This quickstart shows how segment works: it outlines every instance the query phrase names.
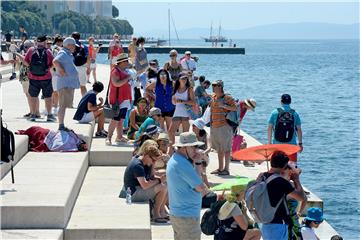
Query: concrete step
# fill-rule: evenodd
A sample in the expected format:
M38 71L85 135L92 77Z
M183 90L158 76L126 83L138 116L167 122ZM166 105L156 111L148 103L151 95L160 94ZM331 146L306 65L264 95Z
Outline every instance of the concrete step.
M125 167L89 167L87 174L75 205L70 219L65 231L65 240L76 239L82 239L86 240L97 239L142 239L151 239L151 233L149 207L148 203L127 205L124 199L118 197L122 186Z
M42 153L29 152L25 156L14 168L15 174L15 184L11 184L11 177L8 173L0 183L2 187L2 195L0 196L1 208L1 225L2 229L22 229L26 228L45 229L57 229L64 228L68 220L88 167L88 156L87 152L68 153L60 153L56 152Z
M15 150L14 161L11 162L13 163L4 163L2 162L0 166L0 179L1 179L10 171L11 165L11 164L14 166L19 162L28 151L28 136L22 135L15 135Z
M61 229L40 229L42 230L34 229L11 229L7 230L1 230L0 233L0 239L4 239L5 240L9 239L25 240L29 239L50 240L63 240L63 230Z
M90 166L126 166L132 157L132 153L134 149L133 144L125 144L117 145L113 144L113 146L105 146L105 138L93 138L91 147L90 151L89 160Z

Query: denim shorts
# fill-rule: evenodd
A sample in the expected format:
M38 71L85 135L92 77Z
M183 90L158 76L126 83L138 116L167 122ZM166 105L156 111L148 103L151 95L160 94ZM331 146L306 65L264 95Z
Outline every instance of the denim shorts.
M260 227L261 232L263 240L287 240L288 238L288 225L284 224L261 224Z

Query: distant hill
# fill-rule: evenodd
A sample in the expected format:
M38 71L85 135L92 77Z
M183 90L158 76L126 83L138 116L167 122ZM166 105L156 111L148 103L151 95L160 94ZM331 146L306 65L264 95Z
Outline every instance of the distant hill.
M341 24L306 22L302 23L283 23L264 25L235 30L225 29L221 32L226 37L234 39L360 39L359 35L360 23L352 24ZM206 37L209 35L209 29L205 28L190 28L188 29L182 29L178 30L179 37L183 39ZM147 36L153 36L167 38L168 35L167 30L153 30L149 33L142 33ZM172 37L176 37L172 31ZM214 33L218 30L214 29Z

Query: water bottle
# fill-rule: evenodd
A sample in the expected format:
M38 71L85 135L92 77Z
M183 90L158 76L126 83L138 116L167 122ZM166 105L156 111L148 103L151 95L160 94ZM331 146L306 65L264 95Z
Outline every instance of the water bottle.
M129 186L126 191L126 202L127 204L131 204L132 202L131 190Z

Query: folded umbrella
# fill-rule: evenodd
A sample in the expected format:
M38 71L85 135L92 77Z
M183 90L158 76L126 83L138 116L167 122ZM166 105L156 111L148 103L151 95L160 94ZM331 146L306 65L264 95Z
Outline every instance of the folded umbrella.
M250 178L244 177L240 177L239 175L236 179L231 181L220 184L217 185L211 188L210 189L210 190L215 191L230 190L232 186L244 185L245 187L250 181L255 180Z

